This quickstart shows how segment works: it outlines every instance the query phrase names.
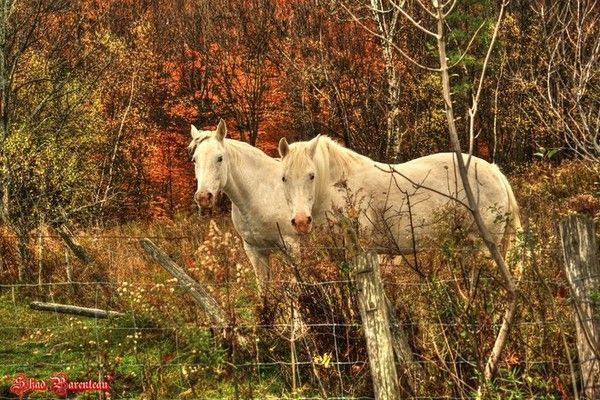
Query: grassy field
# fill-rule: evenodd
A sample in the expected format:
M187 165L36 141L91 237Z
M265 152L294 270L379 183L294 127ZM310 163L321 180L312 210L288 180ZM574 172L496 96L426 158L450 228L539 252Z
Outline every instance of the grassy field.
M99 230L83 230L77 233L78 242L91 253L93 261L87 265L74 258L53 231L46 232L38 249L36 264L42 266L42 286L1 286L0 299L0 398L14 398L8 391L15 373L22 372L39 379L47 379L56 372L66 372L71 380L103 379L112 375L112 398L159 399L181 399L372 397L366 351L345 252L336 245L336 237L324 235L308 239L302 260L291 265L283 256L274 259L272 284L263 298L259 297L254 275L227 215L200 216L195 214L167 220L131 224ZM480 373L495 335L504 302L501 279L485 256L474 251L476 243L468 243L460 232L441 229L442 246L419 255L417 263L391 261L382 263L382 275L400 326L407 332L421 370L414 395L420 398L570 398L573 394L567 351L576 355L568 289L563 275L556 225L559 217L578 210L599 216L598 179L579 163L564 163L559 169L542 165L512 178L527 226L520 255L527 266L520 285L523 292L517 323L503 358L498 378L491 384L483 384ZM148 236L209 290L228 318L225 327L214 327L182 287L143 254L137 240ZM35 299L122 311L126 316L105 320L32 311L27 304ZM484 270L474 299L469 298L468 272L477 264ZM296 331L291 330L290 306L296 297L305 327ZM3 271L2 282L15 282L14 270ZM66 265L71 267L73 284L66 284ZM47 393L36 393L29 398L53 398ZM99 394L86 393L77 398L98 398ZM6 235L2 238L5 248L12 239Z

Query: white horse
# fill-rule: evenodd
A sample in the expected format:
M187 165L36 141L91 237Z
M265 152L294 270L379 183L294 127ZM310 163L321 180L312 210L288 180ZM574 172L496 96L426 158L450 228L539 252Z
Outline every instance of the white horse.
M315 219L318 223L333 209L347 207L351 195L359 212L359 226L366 231L363 236L372 239L371 244L382 253L406 254L417 250L423 239L436 237L436 223L443 217L444 211L457 204L466 205L466 199L457 167L455 153L438 153L400 164L392 165L376 162L369 158L343 147L327 137L317 137L310 141L288 144L284 137L278 145L283 164L282 182L286 201L291 209L290 222L299 234L309 233ZM471 157L469 163L469 178L486 226L506 251L510 245L510 241L521 227L517 203L507 180L496 166L476 157ZM474 222L471 218L468 223L471 228ZM469 155L463 155L466 163Z
M197 182L197 188L194 197L199 206L206 208L214 206L219 193L224 192L232 202L232 220L236 230L243 240L244 249L255 271L261 291L269 278L269 255L287 245L294 245L297 235L289 221L289 213L283 192L283 184L281 180L282 170L280 161L268 156L260 150L248 144L226 138L227 130L225 123L221 118L216 131L202 131L191 125L192 140L188 148L192 154Z

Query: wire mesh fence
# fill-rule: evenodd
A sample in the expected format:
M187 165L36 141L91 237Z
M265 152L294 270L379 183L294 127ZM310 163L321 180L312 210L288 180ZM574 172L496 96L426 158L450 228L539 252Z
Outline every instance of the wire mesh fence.
M55 235L40 235L43 244L37 250L40 276L19 283L6 267L0 283L0 330L3 358L0 369L6 387L17 372L41 379L62 371L75 378L104 380L111 377L113 398L223 398L374 399L362 324L356 303L356 285L340 245L310 245L310 249L297 264L278 256L273 260L272 277L261 294L253 272L235 235L205 233L201 235L81 235L76 238L94 251L94 260L87 265L75 259ZM406 332L413 354L415 371L404 363L397 364L401 382L412 381L412 385L403 385L403 397L415 399L467 399L478 393L566 397L572 396L571 378L575 356L568 284L558 268L560 248L531 247L527 270L518 283L523 294L519 314L494 387L487 387L480 375L498 329L505 294L500 276L490 267L485 255L474 256L473 247L455 245L450 255L433 246L415 259L381 259L382 279L394 315L393 328ZM144 255L137 241L143 237L154 238L218 303L227 319L220 325L213 323L187 293L188 288L165 273ZM86 318L29 310L29 302L38 300L125 312L124 317L104 319ZM410 262L418 262L421 274L416 273ZM4 388L0 398L13 398ZM481 273L472 274L475 266Z

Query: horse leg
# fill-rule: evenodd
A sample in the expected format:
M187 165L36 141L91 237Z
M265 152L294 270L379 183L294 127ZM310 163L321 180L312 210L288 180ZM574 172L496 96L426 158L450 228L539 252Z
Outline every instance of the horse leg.
M511 227L509 232L504 236L502 243L501 252L507 264L514 262L514 266L511 271L517 283L521 281L524 271L524 250L520 248L522 245L517 231Z
M254 270L257 281L259 295L263 296L268 287L270 279L270 272L269 257L270 253L267 251L261 250L251 245L244 241L244 249Z
M289 320L291 327L291 334L294 336L298 335L298 331L300 336L306 331L306 325L303 320L300 310L300 292L304 290L302 284L297 280L297 276L295 274L291 277L291 281L295 283L298 287L296 290L292 290L290 294L290 299ZM302 253L300 243L296 239L288 237L284 239L285 245L285 254L288 258L288 261L293 264L301 260Z

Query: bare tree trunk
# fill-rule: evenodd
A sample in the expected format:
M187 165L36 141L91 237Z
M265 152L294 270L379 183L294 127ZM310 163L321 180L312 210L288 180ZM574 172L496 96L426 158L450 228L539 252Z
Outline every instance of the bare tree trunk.
M44 274L43 267L43 232L44 220L41 216L38 228L38 235L37 239L38 255L37 253L38 259L38 286L41 288L43 284L43 272Z
M72 275L73 271L72 270L72 266L69 255L69 251L68 248L64 248L65 252L65 270L67 281L68 283L72 283Z
M6 157L3 150L0 150L0 189L1 193L0 204L0 222L6 226L10 226L9 209L9 180L8 176L9 174L8 167L6 163ZM1 144L0 148L4 148Z
M110 159L107 172L108 176L102 199L100 201L99 192L95 201L100 202L100 209L103 210L103 206L107 199L113 182L114 170L114 166L122 136L125 123L131 107L134 95L135 85L136 71L133 71L131 79L130 92L127 105L123 113L117 133L112 153ZM99 191L100 193L103 179L104 179L104 170L100 184Z
M384 5L382 0L371 0L371 6L374 19L376 23L378 32L381 37L381 48L385 69L385 74L387 82L386 127L386 161L393 163L397 162L400 146L401 138L398 118L400 113L399 111L400 91L397 72L395 65L395 54L393 44L394 37L396 36L398 23L398 9L392 5Z
M31 262L32 258L30 249L29 248L29 232L26 231L20 228L16 229L17 236L18 258L18 263L17 267L18 271L18 282L23 283L29 281L31 274L30 267L31 269Z

